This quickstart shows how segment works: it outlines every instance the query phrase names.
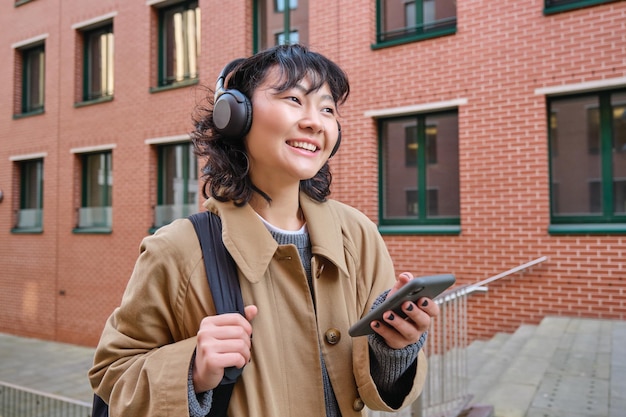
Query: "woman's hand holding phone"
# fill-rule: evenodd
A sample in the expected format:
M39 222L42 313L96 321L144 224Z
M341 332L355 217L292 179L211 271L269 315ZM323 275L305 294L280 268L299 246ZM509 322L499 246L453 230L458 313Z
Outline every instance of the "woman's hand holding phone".
M425 297L421 297L414 301L404 301L400 307L402 313L407 316L403 318L399 313L392 310L384 311L381 320L373 320L370 324L373 331L383 337L388 346L394 349L401 349L409 345L417 342L423 333L429 329L431 318L439 315L439 306L429 298ZM403 272L399 276L395 284L389 293L388 298L405 286L409 281L413 279L413 275L408 272Z
M398 349L418 341L422 334L427 331L430 325L431 318L439 314L439 306L432 300L455 282L454 276L450 274L438 275L414 278L410 272L404 272L399 275L395 284L390 290L386 300L365 316L350 328L350 336L362 336L372 333L376 333L383 337L390 347Z

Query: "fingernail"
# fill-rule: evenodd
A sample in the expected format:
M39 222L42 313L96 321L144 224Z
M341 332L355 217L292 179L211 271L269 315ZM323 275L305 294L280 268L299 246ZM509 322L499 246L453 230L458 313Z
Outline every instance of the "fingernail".
M388 315L388 320L394 320L395 317L393 313L390 313L389 317Z
M424 307L428 306L428 300L424 300L421 305Z
M415 304L411 303L407 306L406 310L408 311L412 311L414 309L414 305Z
M375 322L374 326L375 328L379 328L380 327L380 323L379 322Z

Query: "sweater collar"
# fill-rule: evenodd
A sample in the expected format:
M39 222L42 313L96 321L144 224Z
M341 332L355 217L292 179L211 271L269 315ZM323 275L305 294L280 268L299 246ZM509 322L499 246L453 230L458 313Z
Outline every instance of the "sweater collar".
M204 203L205 208L220 216L222 223L222 238L227 249L235 261L243 275L252 283L259 282L263 277L278 247L277 243L250 205L238 207L231 202L220 202L211 198ZM317 203L301 192L300 197L300 204L306 220L312 247L312 254L325 257L347 276L347 268L344 257L343 236L341 226L328 203Z

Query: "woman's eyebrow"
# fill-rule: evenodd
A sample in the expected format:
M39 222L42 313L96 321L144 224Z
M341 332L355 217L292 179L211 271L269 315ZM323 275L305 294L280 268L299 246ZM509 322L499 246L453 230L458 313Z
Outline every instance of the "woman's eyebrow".
M306 95L316 90L310 90L306 88L302 85L301 84L297 84L292 88L294 88L300 91ZM322 101L323 100L328 100L333 102L334 104L334 98L329 94L325 94L321 96Z

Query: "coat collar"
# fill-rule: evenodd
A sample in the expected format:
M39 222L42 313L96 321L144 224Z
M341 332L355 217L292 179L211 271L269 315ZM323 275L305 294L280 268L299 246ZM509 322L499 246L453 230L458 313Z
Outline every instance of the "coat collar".
M226 247L238 266L243 275L251 282L255 283L260 281L264 275L277 249L278 245L256 213L249 204L239 207L235 206L232 202L220 202L211 198L204 203L205 208L219 215L222 221L222 237ZM347 276L348 274L344 254L342 228L329 203L317 203L301 192L300 197L300 203L305 218L312 245L312 253L326 258Z

